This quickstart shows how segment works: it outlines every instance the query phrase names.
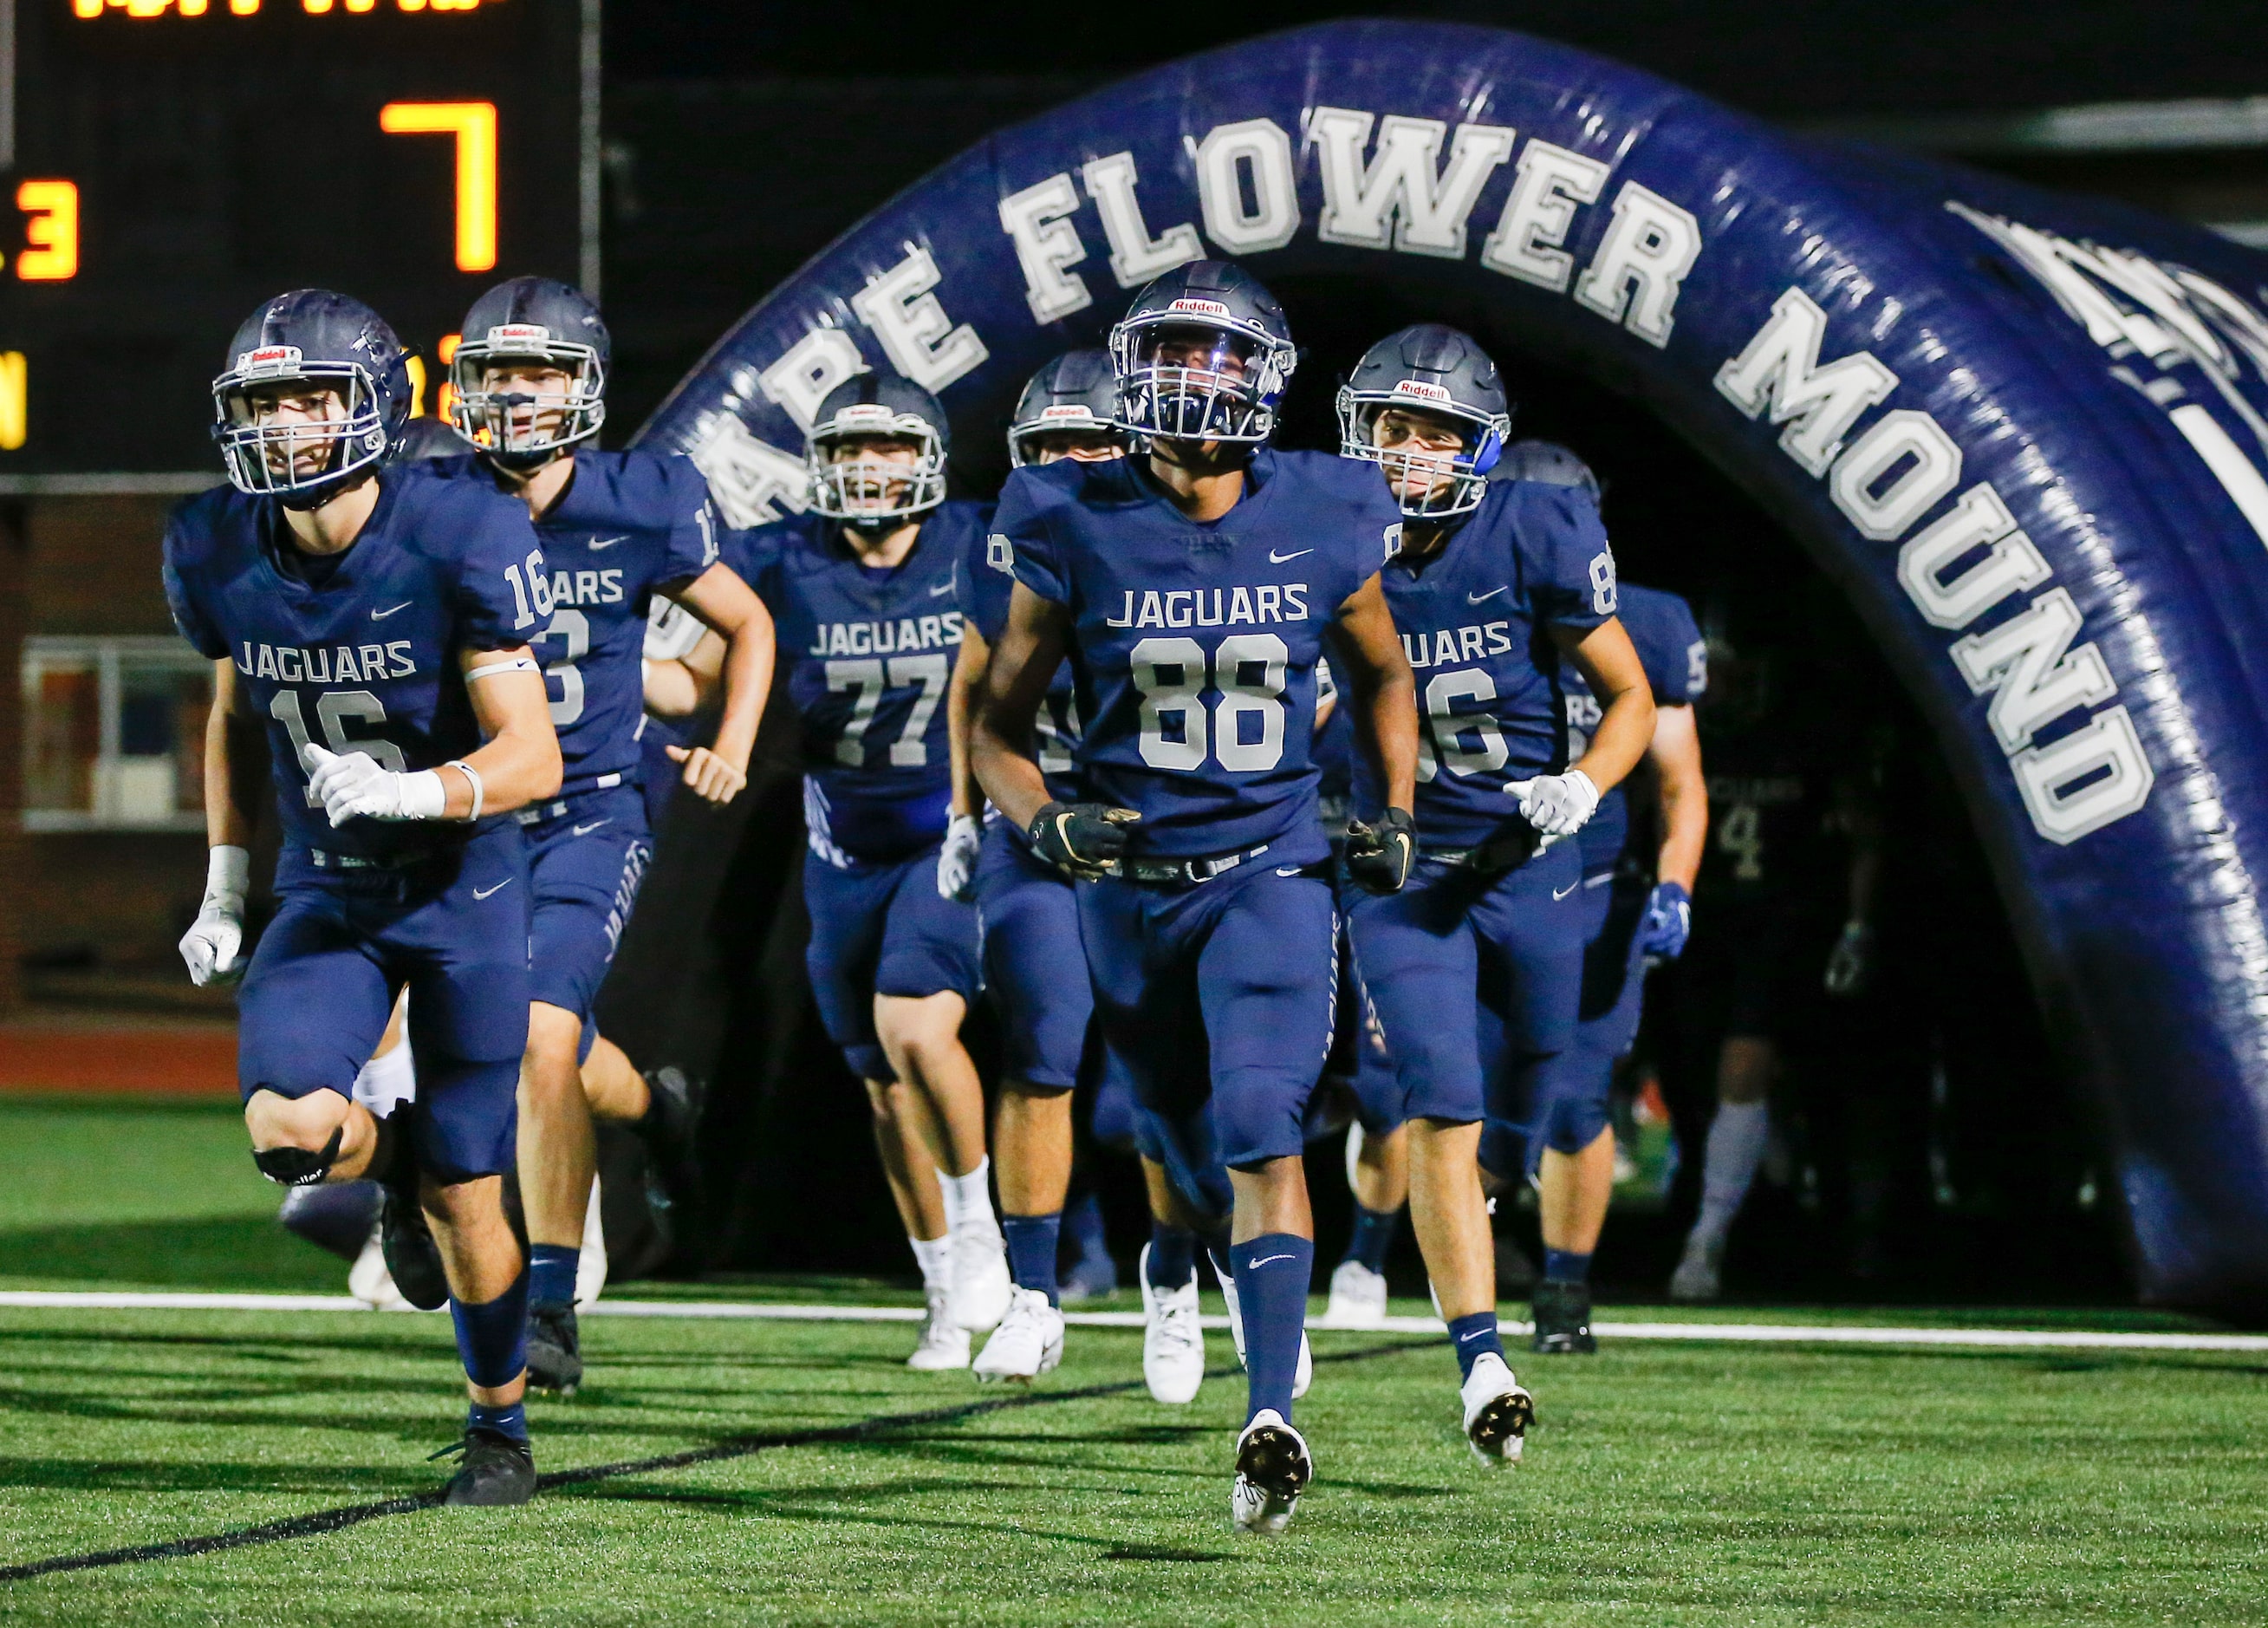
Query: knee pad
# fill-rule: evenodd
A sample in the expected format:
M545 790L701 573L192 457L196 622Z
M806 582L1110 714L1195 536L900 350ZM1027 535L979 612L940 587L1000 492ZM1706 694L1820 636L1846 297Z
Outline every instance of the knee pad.
M1491 1117L1484 1122L1477 1152L1478 1163L1487 1174L1507 1184L1519 1182L1528 1174L1529 1160L1528 1138L1526 1128L1506 1119Z
M1594 1141L1609 1123L1609 1105L1605 1101L1587 1094L1580 1097L1560 1097L1550 1104L1545 1129L1544 1145L1550 1150L1569 1155L1578 1153Z
M322 1182L336 1160L342 1144L343 1126L335 1129L324 1148L319 1153L291 1146L254 1151L253 1158L261 1173L271 1181L288 1187L308 1187Z

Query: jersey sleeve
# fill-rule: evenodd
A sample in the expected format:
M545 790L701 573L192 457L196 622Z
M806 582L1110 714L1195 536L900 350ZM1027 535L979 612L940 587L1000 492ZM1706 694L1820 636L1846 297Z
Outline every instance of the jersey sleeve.
M1044 489L1028 470L1013 471L1001 495L986 540L988 564L1004 555L1013 577L1040 596L1057 604L1068 604L1072 594L1065 567L1048 522L1047 510L1040 500Z
M464 518L466 537L457 590L458 640L460 650L490 651L521 645L538 636L552 613L550 580L539 541L522 503L500 495L476 494L476 503Z
M176 564L178 519L169 524L165 540L162 578L168 606L178 631L201 655L217 660L230 654L228 644L198 605Z
M724 530L719 538L718 560L736 573L777 616L781 610L779 573L784 555L784 523L776 523L750 528Z
M688 458L674 455L664 461L664 490L670 519L663 558L655 581L664 584L681 582L699 577L719 558L719 528L705 480Z
M1675 705L1690 705L1705 691L1707 681L1707 647L1686 600L1672 593L1651 595L1650 637L1641 653L1657 704Z
M1521 546L1528 557L1531 599L1540 622L1587 630L1615 616L1618 608L1615 562L1605 529L1590 496L1577 488L1528 484L1528 496L1521 527Z

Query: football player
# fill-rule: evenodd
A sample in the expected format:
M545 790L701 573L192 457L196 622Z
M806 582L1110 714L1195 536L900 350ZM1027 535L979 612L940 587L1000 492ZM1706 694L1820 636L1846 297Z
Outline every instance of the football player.
M1400 1097L1394 1117L1406 1123L1412 1223L1460 1359L1467 1437L1485 1462L1516 1462L1533 1406L1505 1361L1496 1321L1494 1256L1477 1158L1501 1183L1524 1174L1524 1145L1511 1136L1543 1060L1568 1044L1575 1024L1582 953L1580 851L1572 838L1639 756L1652 726L1653 705L1638 659L1617 621L1614 559L1594 505L1567 488L1486 478L1503 448L1511 408L1495 365L1467 335L1429 323L1395 332L1366 352L1338 394L1343 453L1377 465L1404 519L1400 549L1383 571L1384 592L1420 688L1423 716L1416 799L1423 846L1409 886L1397 895L1351 900L1351 934L1359 975L1377 1018ZM1571 764L1560 718L1557 672L1563 659L1578 667L1606 705L1587 750ZM1517 1103L1487 1102L1475 997L1501 1013ZM1382 799L1358 764L1356 805L1372 811Z
M500 1196L515 1146L515 1085L528 1026L529 885L520 833L505 815L557 793L562 764L540 671L526 646L550 610L549 570L523 506L419 462L387 467L411 405L405 353L389 327L364 305L322 290L303 290L270 299L240 327L213 388L217 439L232 484L187 500L172 513L164 544L164 581L178 628L214 664L215 692L204 746L210 857L205 900L180 948L197 985L241 978L239 1078L255 1164L269 1179L292 1186L371 1176L387 1184L388 1262L404 1293L427 1305L448 1298L472 1399L449 1503L522 1504L535 1487L523 1407L528 1274ZM420 1077L416 1104L379 1120L350 1096L405 983ZM264 772L271 780L284 837L276 879L280 905L247 968L240 954L249 855Z
M924 1278L929 1312L909 1366L930 1371L968 1366L971 1333L997 1326L1008 1308L1012 1288L1001 1229L990 1205L982 1086L958 1031L981 982L976 911L939 892L938 871L953 789L946 697L963 617L954 605L956 568L983 540L989 512L980 505L945 498L949 429L940 404L925 389L897 379L865 372L836 387L822 402L807 439L811 512L732 536L725 553L772 610L802 732L808 849L803 879L812 927L806 965L826 1030L867 1090L883 1166Z
M1616 1156L1609 1101L1615 1068L1635 1043L1648 964L1677 958L1690 932L1692 893L1707 831L1708 807L1692 701L1707 688L1706 647L1688 605L1679 596L1624 581L1617 584L1617 615L1639 657L1655 703L1654 725L1646 756L1659 807L1658 842L1645 853L1622 786L1609 788L1577 837L1582 857L1585 956L1581 1007L1573 1042L1546 1064L1538 1085L1530 1161L1537 1172L1544 1271L1534 1293L1532 1345L1538 1352L1589 1352L1596 1349L1590 1324L1589 1264L1612 1197ZM1595 475L1574 453L1552 443L1528 439L1511 446L1495 475L1575 488L1598 505L1602 491ZM1568 660L1560 672L1570 757L1583 754L1603 711L1580 667Z
M1034 854L1024 831L1008 821L983 821L983 795L969 769L968 714L1006 615L1013 579L1005 549L995 555L982 528L971 530L955 575L961 636L947 704L954 781L949 822L938 867L938 888L946 897L973 899L982 924L985 985L1000 1006L1005 1049L993 1146L1013 1291L1007 1310L973 1366L977 1380L1028 1381L1058 1365L1064 1337L1056 1260L1074 1150L1071 1110L1093 1009L1071 885L1063 873ZM1115 423L1116 384L1107 354L1077 350L1049 362L1025 386L1007 433L1012 468L1123 458L1129 438ZM1038 721L1039 757L1051 795L1068 802L1079 795L1074 757L1080 730L1067 663L1050 680Z
M496 285L472 306L453 359L453 421L475 450L441 466L458 478L518 498L534 520L550 571L540 626L528 637L543 661L565 777L558 795L521 811L534 900L533 1004L521 1087L519 1177L531 1256L530 1383L571 1394L584 1375L575 1312L576 1273L597 1161L593 1109L580 1071L596 1039L593 1008L652 856L638 739L644 722L641 660L652 600L664 594L725 638L724 708L713 746L671 748L686 786L719 804L739 793L770 680L775 640L769 614L747 585L718 560L716 530L704 480L687 458L645 450L600 451L611 338L596 305L573 286L525 276Z
M1101 1029L1140 1099L1143 1151L1171 1175L1172 1198L1210 1234L1223 1230L1251 1388L1231 1499L1237 1526L1280 1532L1312 1474L1310 1453L1290 1418L1314 1246L1301 1159L1303 1116L1332 1032L1334 919L1310 742L1324 636L1388 810L1348 860L1374 888L1398 888L1412 853L1410 797L1417 741L1409 675L1377 579L1400 519L1375 476L1324 454L1270 452L1266 444L1298 353L1274 296L1235 265L1201 260L1164 275L1143 290L1109 335L1120 422L1145 439L1145 455L1100 463L1065 460L1012 472L992 530L1017 578L973 723L973 753L983 789L1042 858L1076 878L1080 924ZM1051 795L1035 724L1067 654L1084 733L1079 759L1086 800L1069 804Z

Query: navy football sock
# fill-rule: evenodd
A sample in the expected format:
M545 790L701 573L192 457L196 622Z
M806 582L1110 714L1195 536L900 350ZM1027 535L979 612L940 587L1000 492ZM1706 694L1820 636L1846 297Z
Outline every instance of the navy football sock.
M564 1245L532 1244L529 1250L528 1271L530 1303L540 1306L571 1305L575 1299L575 1285L580 1249Z
M1358 1202L1354 1206L1353 1227L1344 1259L1358 1261L1373 1273L1383 1274L1384 1266L1400 1222L1401 1211L1380 1212L1368 1209Z
M1492 1309L1471 1314L1448 1321L1447 1326L1461 1371L1461 1379L1469 1378L1478 1356L1490 1352L1502 1359L1504 1352L1496 1313Z
M1196 1235L1186 1229L1153 1219L1146 1266L1146 1278L1151 1287L1167 1292L1180 1289L1191 1281L1195 1269Z
M1012 1280L1018 1287L1044 1293L1050 1305L1059 1304L1057 1263L1062 1216L1060 1212L1039 1216L1001 1215L1001 1222Z
M1591 1254L1546 1249L1543 1277L1550 1281L1577 1284L1587 1283L1593 1257Z
M1249 1381L1248 1419L1270 1408L1289 1422L1314 1259L1313 1241L1286 1234L1269 1234L1233 1246L1229 1254L1243 1330Z
M1071 1248L1073 1261L1107 1260L1109 1254L1099 1197L1091 1190L1079 1193L1067 1204L1063 1213L1064 1240Z
M524 1403L516 1402L507 1406L494 1406L475 1403L468 1407L467 1431L476 1429L487 1430L521 1442L528 1440L529 1433L526 1423Z
M489 1389L507 1385L525 1373L529 1276L524 1269L510 1287L492 1301L469 1306L452 1296L450 1307L460 1358L468 1379L475 1386Z

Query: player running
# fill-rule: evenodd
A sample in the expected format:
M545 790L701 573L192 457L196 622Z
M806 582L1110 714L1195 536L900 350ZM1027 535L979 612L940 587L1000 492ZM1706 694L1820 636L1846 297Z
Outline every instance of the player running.
M541 652L565 775L557 796L521 811L534 900L533 1003L521 1083L519 1178L531 1257L529 1381L540 1388L571 1394L584 1376L575 1310L576 1275L597 1161L593 1106L580 1072L597 1038L593 1009L652 856L638 739L644 724L641 660L652 599L665 594L725 638L724 710L713 748L672 748L685 785L718 804L739 793L771 677L774 630L763 604L718 557L715 527L703 477L683 456L599 450L611 340L596 305L575 287L528 276L497 285L471 306L453 362L453 420L476 450L442 464L453 476L518 498L534 520L549 571L543 623L528 639ZM688 1131L697 1103L654 1104L650 1090L642 1121L650 1127Z
M1594 1352L1588 1271L1613 1192L1615 1153L1609 1101L1615 1068L1635 1043L1649 964L1680 955L1690 926L1692 893L1708 827L1708 805L1692 703L1707 687L1706 648L1686 601L1674 594L1620 581L1616 613L1639 658L1656 706L1646 758L1659 806L1658 840L1650 854L1640 850L1653 823L1633 821L1623 785L1609 788L1577 838L1582 856L1585 955L1581 1006L1573 1042L1543 1067L1532 1132L1545 1265L1532 1300L1533 1350L1549 1353ZM1602 495L1597 477L1572 451L1548 442L1529 439L1512 446L1495 475L1576 488L1596 506ZM1560 671L1570 756L1580 756L1602 718L1602 707L1580 667L1570 659Z
M963 619L954 600L955 569L983 540L989 512L975 504L946 500L947 423L937 399L912 383L865 372L839 386L823 401L807 440L812 512L730 538L725 553L772 611L802 731L808 847L803 880L812 930L806 961L824 1026L853 1073L865 1082L884 1169L923 1275L929 1312L909 1366L927 1371L968 1367L971 1334L997 1325L1009 1308L1011 1285L1001 1229L990 1205L982 1086L958 1031L981 982L976 910L939 893L938 870L953 787L945 697Z
M164 541L164 581L179 630L216 666L205 753L210 864L203 906L180 947L197 985L241 977L239 1077L255 1163L270 1180L294 1186L370 1176L387 1184L388 1263L405 1292L432 1303L448 1295L471 1401L449 1504L520 1504L535 1488L523 1403L528 1274L502 1205L501 1177L514 1158L514 1088L529 1021L529 885L520 833L504 814L557 793L562 764L540 671L526 646L550 610L549 571L523 507L419 463L387 466L411 406L405 351L375 312L336 293L306 289L271 299L240 327L213 387L218 441L232 483L177 506ZM405 983L420 1076L416 1105L379 1120L349 1095ZM280 904L247 969L239 954L262 768L271 778L284 838L275 879Z
M1505 1360L1496 1315L1494 1256L1476 1155L1502 1182L1524 1174L1524 1149L1502 1133L1482 1135L1518 1117L1542 1060L1567 1045L1575 1025L1582 952L1580 852L1572 837L1638 759L1652 727L1653 706L1636 653L1617 622L1614 558L1593 504L1566 487L1488 480L1509 425L1510 406L1495 365L1467 335L1430 323L1391 334L1364 355L1337 398L1344 455L1377 463L1404 519L1401 549L1383 571L1383 588L1424 698L1416 799L1422 851L1408 887L1395 895L1351 899L1351 934L1359 973L1393 1063L1394 1119L1407 1123L1410 1218L1459 1359L1467 1438L1484 1462L1515 1462L1534 1410ZM1557 676L1562 659L1572 661L1607 704L1587 752L1567 763ZM1486 1101L1476 997L1503 1015L1507 1067L1494 1071L1521 1094L1514 1103ZM1357 764L1357 809L1378 808L1381 788Z
M949 898L973 898L980 917L985 984L1000 1006L1005 1046L993 1148L1013 1290L1007 1310L972 1366L977 1380L1028 1381L1060 1362L1064 1332L1056 1261L1073 1156L1072 1104L1094 1006L1071 886L1062 872L1034 854L1024 831L1009 821L983 821L983 795L969 767L968 711L1007 615L1013 579L1005 549L996 554L980 528L971 532L955 577L961 637L947 703L954 784L950 820L938 868L939 890ZM1027 383L1007 434L1012 467L1121 459L1130 438L1114 422L1116 383L1105 352L1077 350L1050 361ZM1037 726L1040 760L1052 797L1076 800L1079 718L1068 663L1050 681Z
M1145 456L1101 463L1064 461L1012 473L992 531L1017 577L971 733L976 769L984 791L1044 859L1076 877L1081 932L1103 1033L1138 1094L1144 1151L1170 1171L1176 1200L1227 1240L1251 1386L1231 1504L1239 1528L1280 1532L1313 1472L1308 1448L1290 1418L1314 1246L1301 1160L1302 1116L1331 1035L1334 917L1310 748L1317 665L1326 634L1388 810L1349 861L1376 888L1399 888L1413 850L1409 806L1416 746L1410 677L1376 578L1400 519L1375 478L1325 454L1270 452L1266 444L1297 353L1273 295L1234 265L1197 261L1152 282L1109 335L1120 422L1146 439ZM1089 801L1058 801L1049 789L1034 725L1066 654L1085 729L1079 758Z

